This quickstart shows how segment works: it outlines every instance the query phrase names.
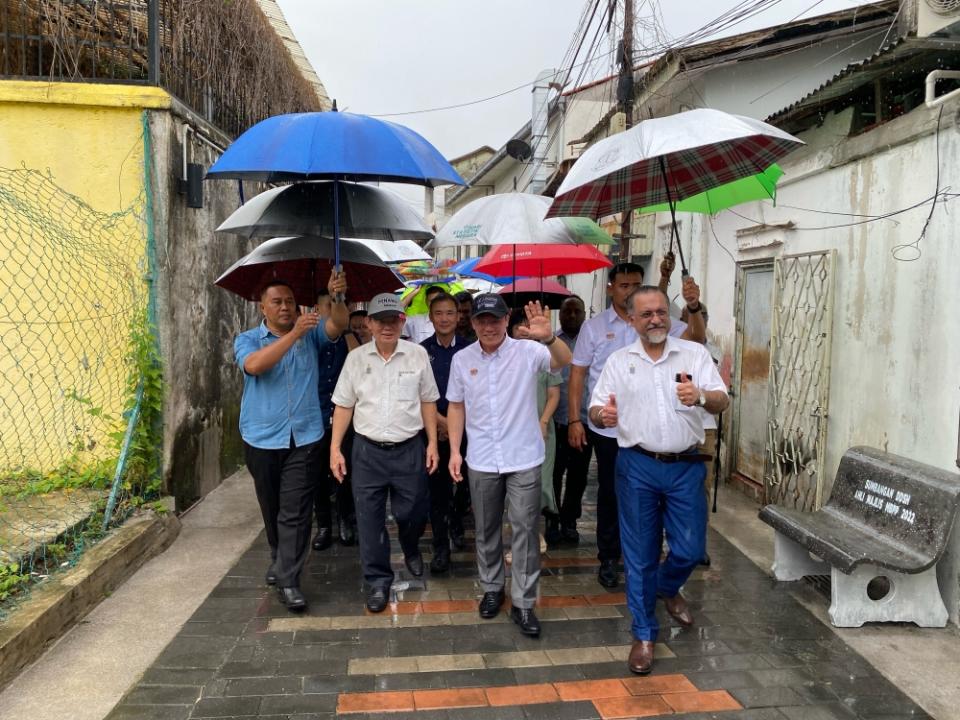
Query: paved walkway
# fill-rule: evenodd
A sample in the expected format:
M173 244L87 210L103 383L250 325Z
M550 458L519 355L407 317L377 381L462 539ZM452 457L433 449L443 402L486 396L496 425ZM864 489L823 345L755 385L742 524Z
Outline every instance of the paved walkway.
M581 547L562 547L544 554L539 614L544 625L541 639L523 638L504 612L494 621L480 620L475 609L479 595L472 552L455 554L452 571L445 577L408 578L400 556L395 557L397 574L395 603L381 616L365 613L356 548L335 547L310 557L303 587L311 606L305 615L291 615L262 582L269 554L262 534L223 578L108 718L142 718L269 717L305 720L343 716L353 718L509 719L628 718L678 714L687 719L746 718L753 720L826 720L923 718L928 716L793 598L787 585L778 585L714 531L708 536L713 566L699 569L684 588L698 623L689 629L679 627L664 613L654 673L646 678L632 677L625 667L630 621L622 592L608 592L597 583L592 534L586 522ZM424 539L425 560L429 561L429 539Z

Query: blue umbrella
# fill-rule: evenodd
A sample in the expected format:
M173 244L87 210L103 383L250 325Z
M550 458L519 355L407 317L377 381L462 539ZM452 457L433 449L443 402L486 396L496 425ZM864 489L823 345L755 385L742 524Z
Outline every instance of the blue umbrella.
M276 182L317 179L410 183L433 187L446 184L467 185L462 178L437 149L419 134L402 125L348 112L316 112L282 115L268 118L251 127L232 143L207 173L207 178L217 178Z
M268 118L251 127L232 143L208 172L206 177L271 182L320 179L411 183L432 187L447 184L467 184L435 147L417 133L401 125L357 114L334 111L280 115ZM339 220L338 193L334 192L335 265L339 267Z
M481 272L476 272L473 268L484 258L480 257L475 257L462 260L449 267L448 270L459 275L483 280L501 285L512 283L514 279L511 277L497 277Z

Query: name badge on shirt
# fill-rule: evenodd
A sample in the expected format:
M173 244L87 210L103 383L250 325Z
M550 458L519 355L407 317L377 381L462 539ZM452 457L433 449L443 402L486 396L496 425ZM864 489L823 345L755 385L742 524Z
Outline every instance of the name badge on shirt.
M366 368L365 373L367 374L371 374L372 371L370 366L368 365Z
M629 366L629 373L631 374L635 374L636 369L634 365L632 364L630 365Z
M478 373L478 369L476 368L471 368L469 372L471 376L476 376Z
M610 332L606 333L606 338L607 340L611 340L615 339L616 336L614 332Z

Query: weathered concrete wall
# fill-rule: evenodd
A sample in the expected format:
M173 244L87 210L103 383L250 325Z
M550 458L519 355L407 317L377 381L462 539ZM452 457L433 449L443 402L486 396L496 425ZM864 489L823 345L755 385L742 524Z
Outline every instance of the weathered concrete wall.
M956 271L956 225L950 202L937 204L923 239L918 242L931 209L929 202L886 220L862 221L915 205L934 195L939 163L941 190L956 183L955 172L960 165L960 135L957 117L960 101L944 105L938 146L936 135L937 110L920 108L864 135L827 144L811 136L811 147L796 152L783 165L786 174L779 186L777 206L757 202L723 214L710 218L685 216L683 242L691 270L700 283L710 310L710 334L730 362L735 340L735 263L835 248L837 259L824 491L826 497L843 451L853 445L869 445L956 472L957 427L960 399L956 370L960 362L960 285ZM736 231L753 225L746 218L771 225L793 221L796 229L779 233L784 243L739 250ZM950 554L940 573L952 618L956 623L960 598L960 533L954 533ZM892 255L897 246L917 242L921 255L904 249L902 262Z
M204 208L188 208L186 195L179 192L178 181L182 175L184 123L214 139L218 133L175 105L171 111L150 113L153 211L157 269L157 314L167 390L164 407L165 484L181 510L217 486L222 479L243 463L238 424L242 379L233 361L233 336L257 322L254 305L212 285L219 274L255 245L234 236L215 235L214 230L240 203L237 182L204 181ZM209 167L216 158L216 151L187 134L187 161ZM256 192L255 187L246 186L247 198Z

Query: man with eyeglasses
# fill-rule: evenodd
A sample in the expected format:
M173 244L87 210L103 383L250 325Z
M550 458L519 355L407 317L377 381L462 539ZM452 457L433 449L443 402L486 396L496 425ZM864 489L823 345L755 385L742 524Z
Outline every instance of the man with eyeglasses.
M374 296L368 307L367 323L374 340L349 353L333 394L334 410L330 456L330 467L337 481L342 482L348 467L340 447L352 418L355 434L350 462L362 569L367 590L366 607L372 612L382 612L387 606L394 577L390 561L390 541L385 525L387 498L398 527L406 568L415 577L421 577L424 567L418 544L425 528L428 506L427 474L436 471L438 460L436 403L439 393L425 348L400 338L405 318L398 298L389 292Z
M620 263L609 269L607 294L611 299L611 306L582 325L574 351L568 387L568 442L573 449L589 452L591 447L596 455L598 480L597 511L598 582L607 589L619 586L618 564L621 558L621 547L614 473L618 449L615 430L597 425L591 421L582 402L584 387L589 398L608 358L615 351L636 341L637 334L628 317L627 297L643 284L643 268L635 263ZM698 313L693 313L690 325L677 321L671 324L669 331L672 336L699 342L705 341L705 329ZM683 295L688 307L699 307L699 288L691 276L684 280Z
M619 449L615 473L616 491L619 501L619 527L627 573L627 600L632 618L633 643L627 665L632 672L643 675L650 672L659 625L655 613L656 597L661 597L669 614L683 627L695 622L680 590L704 556L707 510L703 486L707 456L697 448L704 440L703 410L711 414L723 411L729 403L726 387L706 349L702 345L670 336L669 298L657 287L641 286L626 299L630 322L639 339L610 355L591 395L589 417L595 426L614 431ZM665 559L660 561L664 534L670 550Z

